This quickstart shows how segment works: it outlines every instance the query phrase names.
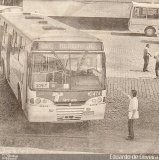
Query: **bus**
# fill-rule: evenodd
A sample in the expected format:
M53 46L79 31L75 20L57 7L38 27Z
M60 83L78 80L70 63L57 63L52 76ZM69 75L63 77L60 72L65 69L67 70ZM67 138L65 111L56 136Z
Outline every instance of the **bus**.
M22 6L23 0L0 0L0 4L2 5L13 6Z
M81 122L91 120L105 119L104 118L106 103L106 87L105 83L106 79L106 61L103 42L96 38L84 32L80 31L48 17L34 13L26 13L23 12L19 13L2 13L0 16L0 39L1 63L3 75L9 84L27 118L31 122L50 122L54 123Z
M159 4L149 3L142 3L132 2L132 8L131 10L129 24L128 23L129 29L130 31L136 33L143 33L147 36L153 36L158 33L159 27Z

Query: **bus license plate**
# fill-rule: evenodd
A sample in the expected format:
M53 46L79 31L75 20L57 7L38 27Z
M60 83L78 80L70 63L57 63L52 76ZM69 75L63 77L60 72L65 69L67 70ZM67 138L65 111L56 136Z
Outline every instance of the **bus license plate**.
M82 113L85 115L94 115L94 111L86 111Z

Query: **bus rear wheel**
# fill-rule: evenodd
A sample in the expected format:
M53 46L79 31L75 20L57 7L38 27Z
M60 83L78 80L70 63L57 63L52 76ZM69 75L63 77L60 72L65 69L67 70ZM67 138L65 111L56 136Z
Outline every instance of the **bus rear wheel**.
M150 37L154 36L156 31L154 27L147 27L145 30L145 32L146 36Z

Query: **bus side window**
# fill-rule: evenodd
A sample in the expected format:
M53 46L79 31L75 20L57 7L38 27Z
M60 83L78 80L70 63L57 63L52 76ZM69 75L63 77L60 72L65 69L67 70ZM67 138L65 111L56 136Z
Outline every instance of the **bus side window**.
M25 47L25 41L24 41L22 36L21 35L19 41L20 39L19 43L19 55L18 59L21 64L23 65L25 56L24 57Z
M16 48L15 50L17 43L17 32L13 31L13 35L12 44L12 53L15 54L15 52Z
M159 9L153 8L149 8L147 14L147 18L154 19L158 19L159 17Z
M21 44L20 48L23 50L25 50L26 43L25 39L21 37Z
M147 12L146 8L143 8L135 7L133 11L133 17L136 18L146 18L146 12Z
M17 34L17 32L14 32L13 36L12 45L12 54L14 54L16 59L19 60L19 56L21 48L22 42L22 37Z
M7 49L7 45L8 33L7 34L8 28L6 23L4 23L3 28L3 36L2 49L5 50Z

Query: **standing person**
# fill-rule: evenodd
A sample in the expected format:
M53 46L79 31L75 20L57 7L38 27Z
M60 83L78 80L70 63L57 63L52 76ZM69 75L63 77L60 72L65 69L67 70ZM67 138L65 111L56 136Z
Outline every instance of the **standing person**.
M127 138L125 139L128 140L133 140L134 138L134 130L133 128L134 120L139 118L138 106L137 91L135 90L131 90L131 96L122 91L122 93L126 95L126 97L127 95L130 101L129 103L128 114L128 133L129 133Z
M159 77L159 72L158 74L159 66L159 54L158 52L156 56L153 57L156 59L155 71L157 80Z
M143 72L149 71L148 70L147 67L148 69L149 60L149 56L151 56L152 57L149 51L149 44L146 44L146 46L144 50L144 54L143 57L144 61Z

